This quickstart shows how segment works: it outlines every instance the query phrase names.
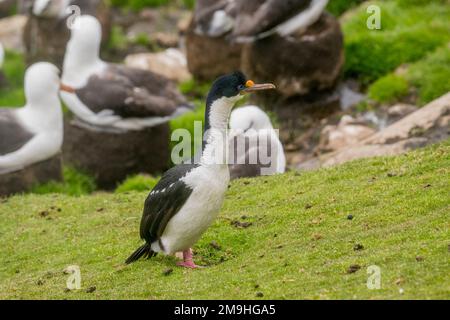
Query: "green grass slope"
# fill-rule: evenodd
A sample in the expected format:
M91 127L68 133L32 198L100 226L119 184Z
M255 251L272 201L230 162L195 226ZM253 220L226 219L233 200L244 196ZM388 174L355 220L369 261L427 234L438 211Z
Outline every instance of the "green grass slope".
M301 174L292 173L280 176L233 182L220 217L195 247L197 262L208 266L199 270L187 270L175 267L175 258L160 256L128 266L121 264L140 243L137 232L143 203L147 192L116 194L97 194L77 198L61 195L36 195L18 196L0 202L0 299L198 299L254 299L333 299L337 298L400 299L433 298L444 299L450 297L450 197L450 142L397 157L358 161L340 167ZM62 271L71 264L81 267L82 289L78 291L65 291L67 276ZM381 290L367 289L367 268L372 265L381 267Z

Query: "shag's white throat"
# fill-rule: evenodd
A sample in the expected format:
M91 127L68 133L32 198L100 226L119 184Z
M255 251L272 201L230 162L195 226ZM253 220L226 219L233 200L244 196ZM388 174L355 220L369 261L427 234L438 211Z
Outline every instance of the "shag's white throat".
M32 164L49 159L60 152L63 140L63 114L58 94L60 85L59 72L55 66L49 63L45 63L41 62L33 65L27 69L25 77L25 87L26 105L18 109L9 109L13 116L23 129L31 133L33 136L27 143L18 150L5 155L0 156L0 173L6 173L20 170Z

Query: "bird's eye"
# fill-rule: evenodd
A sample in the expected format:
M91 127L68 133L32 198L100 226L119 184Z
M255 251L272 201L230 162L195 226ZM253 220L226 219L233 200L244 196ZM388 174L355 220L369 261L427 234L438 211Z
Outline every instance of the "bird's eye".
M243 85L239 85L238 88L239 91L245 90L247 88Z

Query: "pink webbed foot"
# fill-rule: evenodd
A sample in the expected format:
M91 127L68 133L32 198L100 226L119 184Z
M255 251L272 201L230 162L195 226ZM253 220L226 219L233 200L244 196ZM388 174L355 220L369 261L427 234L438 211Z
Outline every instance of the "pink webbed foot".
M184 268L197 269L201 267L199 266L198 266L194 263L192 249L189 249L183 252L183 261L177 263L177 266L184 267Z

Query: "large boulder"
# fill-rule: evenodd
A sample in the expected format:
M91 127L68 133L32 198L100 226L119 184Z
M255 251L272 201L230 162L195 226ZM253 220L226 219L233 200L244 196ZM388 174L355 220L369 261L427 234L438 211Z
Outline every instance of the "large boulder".
M305 32L282 37L277 34L248 44L244 46L242 56L242 68L248 77L256 81L273 82L277 85L277 91L280 97L287 98L331 89L335 87L340 76L344 62L343 37L338 21L332 16L324 13L317 22L308 28Z
M16 7L16 4L17 0L1 0L0 3L0 18L2 18L10 16L14 11Z
M372 135L360 142L346 147L341 150L321 156L319 166L331 166L362 158L368 158L376 156L385 156L396 155L434 143L448 139L450 136L450 92L395 123L377 133Z
M165 124L140 131L112 132L99 131L82 126L76 121L65 121L65 139L63 147L63 157L65 162L92 175L100 188L108 190L114 189L117 185L131 175L140 173L157 174L163 172L168 168L170 157L169 139L170 135L169 125Z
M126 57L125 64L130 67L151 71L159 74L169 79L181 83L190 80L192 77L187 68L187 62L186 57L183 52L177 49L171 48L162 52L154 53L145 53L133 54Z
M28 20L28 17L24 15L15 15L6 18L0 19L0 41L3 45L5 49L18 52L24 52L24 45L23 38L24 30Z
M70 30L67 25L67 19L61 18L38 17L31 14L25 27L24 38L27 65L30 65L41 60L51 62L61 68L63 61L67 43L70 37ZM104 0L72 0L70 5L76 5L80 7L82 14L86 14L96 16L102 24L103 34L103 42L108 41L111 28L111 20L109 7Z
M211 81L224 74L226 74L240 69L241 63L241 55L242 45L228 41L226 35L218 37L210 37L206 35L195 32L196 27L195 22L193 18L186 33L186 44L187 58L189 71L193 74L196 79L203 81Z
M0 196L6 196L29 191L35 186L52 181L63 181L61 155L58 155L52 158L29 166L22 170L6 174L0 175Z

